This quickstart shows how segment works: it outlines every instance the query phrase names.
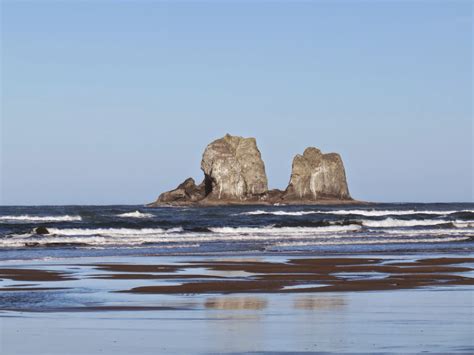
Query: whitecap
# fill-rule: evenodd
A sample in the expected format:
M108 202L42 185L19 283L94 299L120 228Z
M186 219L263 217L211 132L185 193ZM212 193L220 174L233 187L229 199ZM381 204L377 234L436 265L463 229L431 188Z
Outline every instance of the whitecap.
M317 211L293 211L295 212L287 211L275 211L255 210L257 211L252 211L240 213L237 215L277 215L284 216L282 215L293 216L299 216L309 214L313 214L320 213Z
M448 210L444 211L438 210L439 211L431 210L356 210L344 210L325 210L285 211L281 210L275 211L261 210L251 211L239 213L239 215L266 215L289 216L299 216L315 214L323 214L346 215L353 215L372 216L377 217L377 216L400 215L424 214L433 215L446 215L459 212L474 212L474 210Z
M92 229L82 228L67 228L63 229L57 228L48 228L50 234L58 235L63 236L82 236L93 235L116 236L122 236L131 235L135 236L146 235L155 235L167 233L173 233L180 232L183 230L180 226L176 228L172 228L167 230L162 228L144 228L140 229L126 228L96 228Z
M154 216L153 214L147 213L143 213L137 210L133 212L131 212L123 213L118 215L118 217L129 218L153 218Z
M80 221L82 220L81 216L59 215L61 216L43 216L21 215L13 216L11 215L4 216L0 216L0 221L15 222L53 222Z
M362 240L340 241L342 240L329 241L289 242L278 242L272 245L275 247L284 247L307 246L339 245L383 244L405 244L428 243L442 243L458 241L464 241L470 239L469 237L449 237L445 238L433 238L407 239L399 239L395 238L391 239L378 239Z
M444 220L400 220L391 218L387 218L382 220L362 220L362 225L368 227L382 228L399 227L405 227L426 226L433 226L442 224L451 223L450 221Z
M361 229L361 226L357 225L349 225L345 226L333 226L311 227L287 227L275 228L274 226L258 227L224 227L210 228L211 231L218 233L240 234L245 233L256 233L263 234L261 233L280 234L293 234L297 235L303 233L334 233L340 232L355 231Z
M396 235L408 235L412 236L423 235L432 235L436 236L441 235L474 235L474 228L445 228L441 229L422 229L418 230L408 229L387 229L383 231L383 234Z
M461 221L457 220L453 222L453 225L458 228L474 228L474 221Z

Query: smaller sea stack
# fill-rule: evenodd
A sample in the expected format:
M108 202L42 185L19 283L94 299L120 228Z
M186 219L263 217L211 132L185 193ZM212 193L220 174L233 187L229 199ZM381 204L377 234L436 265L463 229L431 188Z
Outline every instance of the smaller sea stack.
M309 147L304 151L303 155L296 155L293 161L290 181L288 186L283 195L283 200L306 200L335 199L346 200L351 199L347 184L345 170L340 155L336 153L322 154L320 150L313 147Z

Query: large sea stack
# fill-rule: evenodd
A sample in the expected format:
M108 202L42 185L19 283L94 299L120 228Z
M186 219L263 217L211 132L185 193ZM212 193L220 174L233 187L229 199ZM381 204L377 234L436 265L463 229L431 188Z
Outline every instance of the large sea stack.
M302 155L296 155L293 161L291 177L289 184L285 191L277 190L268 190L268 182L265 170L265 166L254 138L244 138L227 134L222 138L215 140L206 147L201 163L201 168L204 173L204 180L197 186L192 178L188 178L175 189L161 194L156 201L148 206L198 204L196 205L237 204L273 204L277 203L292 204L343 203L353 203L348 190L343 162L340 156L336 153L322 154L320 150L312 147L306 149Z
M265 194L268 189L268 184L264 164L257 146L255 138L246 138L228 135L211 143L207 146L204 152L201 164L201 168L205 176L204 182L206 187L207 198L221 200L221 199L242 200Z

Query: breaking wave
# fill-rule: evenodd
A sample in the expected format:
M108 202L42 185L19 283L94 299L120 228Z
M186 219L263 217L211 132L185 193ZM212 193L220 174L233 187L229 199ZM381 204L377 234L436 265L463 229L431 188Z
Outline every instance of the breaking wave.
M442 225L451 223L451 221L441 220L400 220L391 218L387 218L383 220L365 220L361 221L363 226L370 227L380 228L401 227L429 226Z
M449 235L470 235L474 236L474 228L448 228L444 229L422 229L418 230L408 229L388 229L383 231L384 234L393 235L391 234L398 235L407 235L411 236L428 235L438 236Z
M310 234L303 234L295 235L289 238L280 238L274 235L248 235L230 234L224 239L228 243L251 243L255 245L259 243L264 246L275 245L285 246L304 245L349 245L368 244L419 243L464 241L470 239L470 236L429 236L422 238L413 238L410 236L404 236L396 235L390 238L368 237L356 239L349 234L331 235L320 235L316 237ZM130 236L123 238L116 238L104 236L84 236L80 237L66 236L60 239L52 237L42 238L21 238L9 239L1 243L5 247L40 246L66 245L74 246L132 246L155 245L171 246L176 244L187 245L194 245L204 243L211 243L223 241L222 236L216 235L189 235L176 236L170 235L158 237L151 235L147 236L143 235L138 238L134 238Z
M81 216L72 216L68 215L56 216L42 216L22 215L12 216L11 214L6 216L0 216L0 221L13 222L61 222L80 221L82 220Z
M310 214L315 214L320 212L316 211L293 211L295 212L289 211L270 211L258 210L256 211L252 211L239 213L236 215L267 215L288 216L300 216Z
M154 216L153 214L147 213L143 213L137 210L138 211L123 213L118 215L118 217L129 218L153 218Z
M95 235L114 236L123 236L130 235L134 236L139 235L154 235L158 234L180 232L184 230L180 227L176 228L165 229L161 228L144 228L140 229L126 228L104 228L90 229L72 228L68 229L50 228L48 229L50 233L54 235L71 236L91 236Z
M465 250L472 249L474 244L474 204L426 204L392 205L386 204L378 206L286 206L274 207L262 206L255 208L241 206L198 208L189 207L180 209L158 208L147 210L140 206L84 206L4 207L0 215L0 250L10 249L5 255L16 253L27 258L38 253L28 248L46 248L39 252L51 255L62 255L60 251L48 254L47 248L68 248L64 255L94 255L93 249L107 249L96 253L115 254L114 249L144 249L136 253L185 253L256 252L272 250L277 251L341 251L350 253L356 250L391 250L403 248L402 244L410 245L407 249ZM45 226L49 234L41 234L40 226ZM92 250L71 251L77 248ZM124 255L129 251L117 251Z
M341 210L327 211L323 210L309 211L272 211L259 210L255 211L251 211L247 212L239 213L239 215L265 215L288 216L299 216L315 214L349 215L373 216L374 217L380 216L399 215L403 216L404 215L423 214L432 215L447 215L455 213L474 213L474 210L465 210L461 211L449 210L445 211L427 210Z
M179 227L167 229L159 228L144 228L140 229L126 228L102 228L90 229L70 228L66 229L54 228L49 229L51 234L44 235L24 234L11 235L6 238L0 239L0 247L33 247L46 246L81 247L126 246L134 247L155 245L159 247L177 244L186 245L192 245L206 243L223 243L236 245L250 243L254 246L266 247L270 245L332 245L400 243L419 243L461 241L474 237L474 229L446 229L422 230L392 229L382 234L363 230L363 226L357 225L341 226L309 227L287 227L277 228L273 226L259 227L220 227L210 228L204 232L189 231Z
M470 237L451 237L447 238L426 238L409 240L407 239L376 239L368 240L346 241L328 241L306 242L286 242L276 243L272 246L283 247L308 246L327 245L346 245L381 244L400 244L429 243L438 243L455 242L464 241L470 239Z
M312 227L285 227L275 228L274 226L262 227L229 227L209 228L212 232L227 234L238 234L247 233L249 234L256 233L287 234L292 235L292 234L307 233L332 233L354 231L361 229L361 225L349 225L347 226L334 226Z

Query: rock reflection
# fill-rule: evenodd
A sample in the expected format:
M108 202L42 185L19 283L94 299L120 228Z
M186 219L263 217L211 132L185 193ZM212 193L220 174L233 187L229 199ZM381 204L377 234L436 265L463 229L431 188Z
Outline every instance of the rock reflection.
M260 257L250 257L248 258L244 257L240 258L236 257L231 257L233 258L216 258L208 261L211 261L209 262L228 263L248 263L265 262L265 259Z
M294 308L298 309L311 310L318 310L333 309L342 308L346 306L345 299L338 297L328 297L308 296L303 297L299 297L295 299L294 304Z
M215 297L209 298L205 301L205 308L213 309L226 310L260 310L266 308L268 303L266 299L262 298L254 297Z

